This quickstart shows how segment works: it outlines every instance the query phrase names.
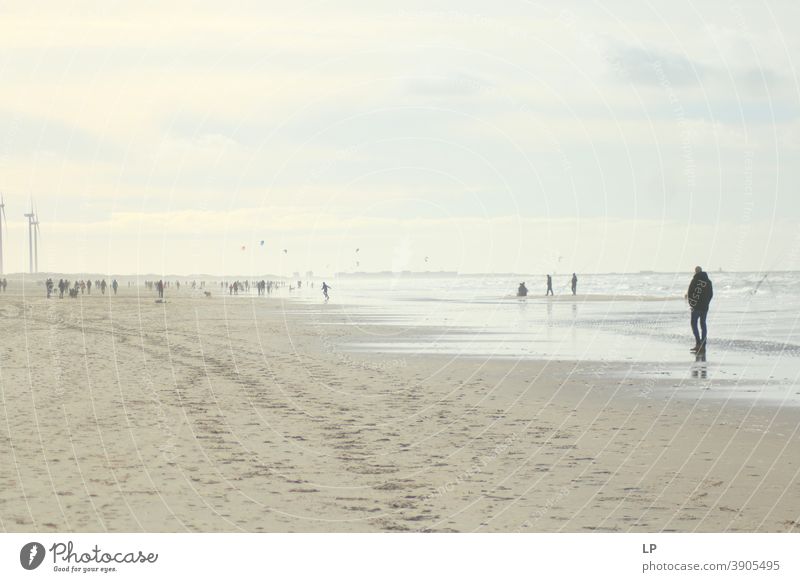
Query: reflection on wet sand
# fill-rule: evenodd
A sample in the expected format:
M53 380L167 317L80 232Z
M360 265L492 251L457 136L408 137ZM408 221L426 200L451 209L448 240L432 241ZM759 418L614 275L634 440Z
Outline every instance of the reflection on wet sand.
M707 379L708 375L708 368L706 360L706 356L703 352L702 354L696 354L695 358L695 362L691 365L691 374L692 378L703 379Z

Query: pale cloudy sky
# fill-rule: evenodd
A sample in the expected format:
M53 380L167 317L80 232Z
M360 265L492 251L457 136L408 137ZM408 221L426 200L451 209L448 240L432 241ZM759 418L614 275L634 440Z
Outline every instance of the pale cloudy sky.
M40 270L115 272L246 273L355 270L440 268L465 272L494 272L686 270L699 263L714 268L766 270L800 267L800 82L798 78L800 3L789 1L529 2L525 1L291 2L105 2L0 2L0 188L7 204L6 272L23 270L27 264L27 229L22 215L33 197L42 223Z

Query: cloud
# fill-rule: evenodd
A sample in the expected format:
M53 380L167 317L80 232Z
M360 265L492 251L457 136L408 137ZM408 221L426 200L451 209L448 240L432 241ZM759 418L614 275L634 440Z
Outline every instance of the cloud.
M699 86L710 72L710 68L706 65L691 60L683 55L653 48L647 49L630 46L618 46L610 49L610 60L614 63L617 74L625 81L650 86L659 86L667 84L683 87L690 86Z
M488 81L472 74L464 72L442 72L438 74L421 74L412 78L405 83L410 93L427 97L465 97L477 94L491 86Z
M76 123L68 123L49 116L34 116L20 112L6 110L0 112L0 156L21 158L33 156L50 156L75 160L102 161L119 158L122 150L109 136L92 133Z

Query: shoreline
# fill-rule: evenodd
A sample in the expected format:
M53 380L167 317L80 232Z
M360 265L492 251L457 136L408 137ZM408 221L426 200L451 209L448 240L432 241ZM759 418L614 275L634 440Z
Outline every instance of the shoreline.
M353 324L315 321L317 307L285 299L228 302L176 294L164 305L123 292L111 302L0 298L7 332L0 340L0 383L3 406L0 461L0 527L8 531L800 531L798 411L790 408L747 407L711 399L685 400L664 396L651 381L614 377L610 366L585 362L477 360L436 356L401 357L346 352L341 347Z

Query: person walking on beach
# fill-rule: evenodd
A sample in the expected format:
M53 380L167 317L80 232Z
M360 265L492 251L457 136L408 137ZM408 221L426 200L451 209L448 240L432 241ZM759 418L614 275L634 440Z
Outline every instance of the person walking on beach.
M159 298L163 299L164 295L164 285L163 280L159 280L156 285L156 290L157 288Z
M552 278L550 274L547 274L547 287L546 296L549 295L554 295L553 289L552 286Z
M573 296L576 295L577 285L577 278L576 273L573 273L571 281L571 288Z
M706 272L704 272L700 266L697 266L686 295L691 311L691 328L696 341L695 346L690 351L697 354L704 354L706 349L707 335L707 325L706 321L710 303L713 297L713 285ZM698 322L700 328L698 331Z
M331 287L327 285L327 283L323 281L322 287L322 291L325 299L326 301L329 300L328 290L332 288Z
M118 285L118 283L116 279L115 278L112 282L112 287L114 295L117 295Z

